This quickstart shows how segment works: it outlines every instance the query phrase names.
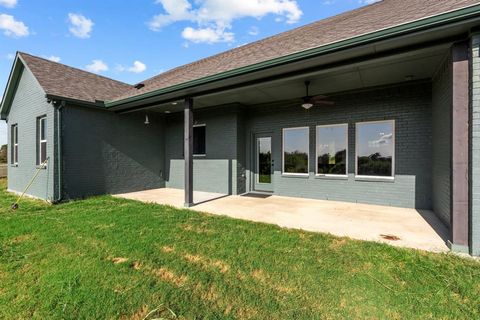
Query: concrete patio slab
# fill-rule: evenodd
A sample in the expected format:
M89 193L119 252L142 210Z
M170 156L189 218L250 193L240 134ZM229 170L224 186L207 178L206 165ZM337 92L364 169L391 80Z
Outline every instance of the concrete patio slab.
M276 196L261 197L249 196L229 196L221 194L202 192L194 192L195 207L190 208L193 210L253 221L275 224L281 227L299 229L308 231L328 233L360 240L376 241L390 244L396 246L413 248L436 252L445 252L449 250L446 244L448 230L432 211L362 204ZM173 206L179 208L183 208L184 190L163 188L115 195L124 198ZM397 240L388 240L390 235Z

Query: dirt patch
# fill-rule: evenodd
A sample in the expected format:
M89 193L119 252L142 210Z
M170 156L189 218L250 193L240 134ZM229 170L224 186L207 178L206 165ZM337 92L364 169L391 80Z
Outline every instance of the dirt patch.
M177 275L172 271L166 268L162 268L154 270L154 274L162 280L173 284L178 287L183 286L186 282L188 278L187 276L183 275Z
M329 246L329 248L333 250L337 250L344 246L346 243L347 245L347 240L345 239L333 239Z
M202 262L203 259L204 258L198 255L185 254L184 257L186 260L192 263L198 263Z
M255 269L251 274L251 275L253 278L262 282L265 282L267 280L267 276L264 271L260 269Z
M255 309L251 307L243 308L244 307L240 308L239 308L237 312L237 318L240 319L256 319L258 316L258 311Z
M30 241L34 239L34 236L31 234L26 234L22 235L15 237L10 240L10 244L18 244Z
M260 269L255 269L251 274L252 278L257 281L261 284L267 287L269 287L276 291L280 293L291 293L294 291L293 289L274 282L268 274L264 271Z
M221 260L214 260L204 257L200 255L185 254L184 257L187 261L191 263L200 265L204 268L209 269L215 269L221 272L222 273L226 273L230 270L230 266L225 262Z
M149 309L147 305L143 305L142 307L130 316L122 316L121 319L124 320L143 320L148 315L149 311Z
M126 262L130 259L123 257L116 257L110 260L115 264L121 264Z
M389 234L382 234L379 236L386 240L393 241L398 241L402 239L397 236Z
M135 270L139 270L143 267L142 266L141 262L137 261L134 261L131 265L131 267Z
M218 302L220 297L220 296L217 289L215 285L210 285L206 288L201 284L197 284L194 289L194 290L201 298L203 300L211 302Z
M227 265L224 261L218 260L216 260L212 262L211 265L217 268L218 268L221 273L226 273L228 272L230 268L228 264Z
M171 253L175 251L175 248L171 246L164 246L160 249L164 252L167 253Z

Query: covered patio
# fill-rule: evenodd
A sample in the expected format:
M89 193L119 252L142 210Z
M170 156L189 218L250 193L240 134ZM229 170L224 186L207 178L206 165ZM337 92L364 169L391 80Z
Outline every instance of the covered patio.
M296 198L254 193L236 196L213 193L194 191L194 205L191 209L217 215L223 215L238 219L274 224L285 228L300 229L308 231L328 233L338 236L362 240L383 242L392 245L436 252L445 252L449 250L446 244L448 237L448 230L432 211L353 203ZM184 191L180 189L161 188L115 195L118 197L150 203L154 203L184 208Z
M464 125L468 117L468 43L461 37L463 29L438 30L432 33L361 45L353 48L304 57L298 61L277 65L219 79L204 77L200 83L194 82L139 95L109 104L108 108L124 117L145 116L145 124L158 131L158 140L149 140L152 146L159 146L158 161L162 167L156 171L163 181L156 186L122 191L121 197L148 202L152 202L237 218L364 240L380 241L394 245L433 251L468 251L468 181L467 168L468 128Z

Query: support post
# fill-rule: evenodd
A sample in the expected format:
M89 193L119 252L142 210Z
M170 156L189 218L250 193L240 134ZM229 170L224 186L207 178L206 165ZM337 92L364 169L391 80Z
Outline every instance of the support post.
M194 205L193 196L193 98L186 98L184 104L184 145L185 179L184 188L185 198L184 207L190 207Z
M469 247L469 149L469 47L468 42L461 42L453 45L452 49L453 71L453 86L452 91L453 95L452 108L452 147L451 162L452 166L451 187L451 241L450 245L451 249L455 251L468 253Z

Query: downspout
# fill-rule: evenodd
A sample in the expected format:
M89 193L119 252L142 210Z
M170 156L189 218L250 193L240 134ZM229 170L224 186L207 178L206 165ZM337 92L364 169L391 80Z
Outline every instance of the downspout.
M63 160L62 155L63 157L62 150L62 133L61 135L62 124L61 109L66 105L65 101L61 101L60 105L56 105L55 109L57 114L57 148L56 153L57 175L57 191L58 195L54 202L55 203L61 202L63 198L63 173L62 168Z

